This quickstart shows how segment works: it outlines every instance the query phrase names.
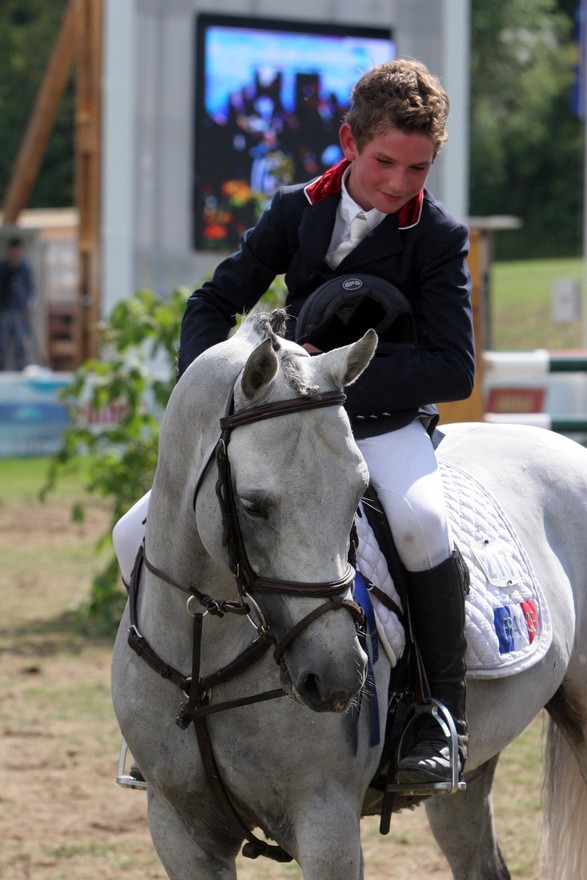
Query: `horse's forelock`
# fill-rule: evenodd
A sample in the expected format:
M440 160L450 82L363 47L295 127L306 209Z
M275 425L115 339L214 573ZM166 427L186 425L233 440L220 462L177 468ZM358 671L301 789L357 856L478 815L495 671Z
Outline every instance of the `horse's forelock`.
M271 312L253 310L245 316L238 333L245 335L253 334L261 342L268 338L272 340L273 349L278 355L283 375L288 385L300 396L315 396L319 391L318 386L308 384L302 361L298 354L285 348L282 344L285 333L287 314L286 309L276 309Z
M259 337L259 343L268 337L272 339L274 349L278 351L279 345L279 337L283 338L285 333L287 314L285 309L276 309L271 312L254 309L244 317L238 332L247 335L251 333Z

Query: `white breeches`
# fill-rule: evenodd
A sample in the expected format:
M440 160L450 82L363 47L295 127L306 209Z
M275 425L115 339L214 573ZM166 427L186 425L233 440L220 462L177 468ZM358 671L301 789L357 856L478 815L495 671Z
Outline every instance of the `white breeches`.
M357 441L368 466L371 479L384 509L402 562L409 571L419 571L429 569L442 562L451 554L451 544L442 485L435 454L429 435L419 421L414 421L405 427L385 434L363 439ZM124 582L128 585L137 552L144 536L150 492L148 492L118 521L113 531L113 542Z
M414 421L403 428L384 434L357 440L358 445L367 463L371 480L386 514L400 558L407 570L415 572L430 569L447 559L452 549L441 477L430 437L420 421Z
M150 491L137 501L129 511L121 517L114 527L112 535L113 543L124 583L128 585L136 556L144 537L145 531L145 524L151 492Z

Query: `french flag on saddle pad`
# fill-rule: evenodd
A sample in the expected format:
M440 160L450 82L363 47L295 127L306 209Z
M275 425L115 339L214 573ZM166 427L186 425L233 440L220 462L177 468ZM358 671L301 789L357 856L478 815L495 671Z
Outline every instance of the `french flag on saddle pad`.
M500 655L523 649L533 642L539 632L538 610L535 600L530 599L519 603L501 606L494 609L494 627L498 638Z

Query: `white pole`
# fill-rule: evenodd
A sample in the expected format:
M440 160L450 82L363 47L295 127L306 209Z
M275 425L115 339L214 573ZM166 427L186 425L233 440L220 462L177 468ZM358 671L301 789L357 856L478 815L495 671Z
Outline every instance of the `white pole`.
M104 8L103 110L102 213L102 236L101 317L106 318L119 300L134 294L134 183L135 177L134 158L135 96L135 36L136 28L134 0L106 0Z
M442 49L442 77L443 83L450 97L451 107L449 126L450 139L444 155L444 185L443 200L454 214L461 219L466 219L469 213L468 174L469 127L468 122L469 115L470 21L470 0L444 0L443 6Z

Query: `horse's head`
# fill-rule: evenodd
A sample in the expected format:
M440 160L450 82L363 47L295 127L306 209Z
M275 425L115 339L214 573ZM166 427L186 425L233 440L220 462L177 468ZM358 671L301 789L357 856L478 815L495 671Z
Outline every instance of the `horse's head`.
M191 381L203 377L208 363L216 377L225 376L236 352L241 366L231 390L225 387L222 409L215 417L217 434L220 415L222 428L221 449L227 468L208 466L198 488L195 505L198 535L217 570L228 565L236 574L243 601L251 606L254 620L267 628L276 641L283 685L290 694L316 711L344 711L365 680L366 658L357 637L350 598L349 540L355 512L368 480L367 467L354 440L343 404L342 390L362 373L374 353L377 337L372 330L354 344L311 358L301 347L277 337L270 326L276 316L252 315L233 339L206 352Z

